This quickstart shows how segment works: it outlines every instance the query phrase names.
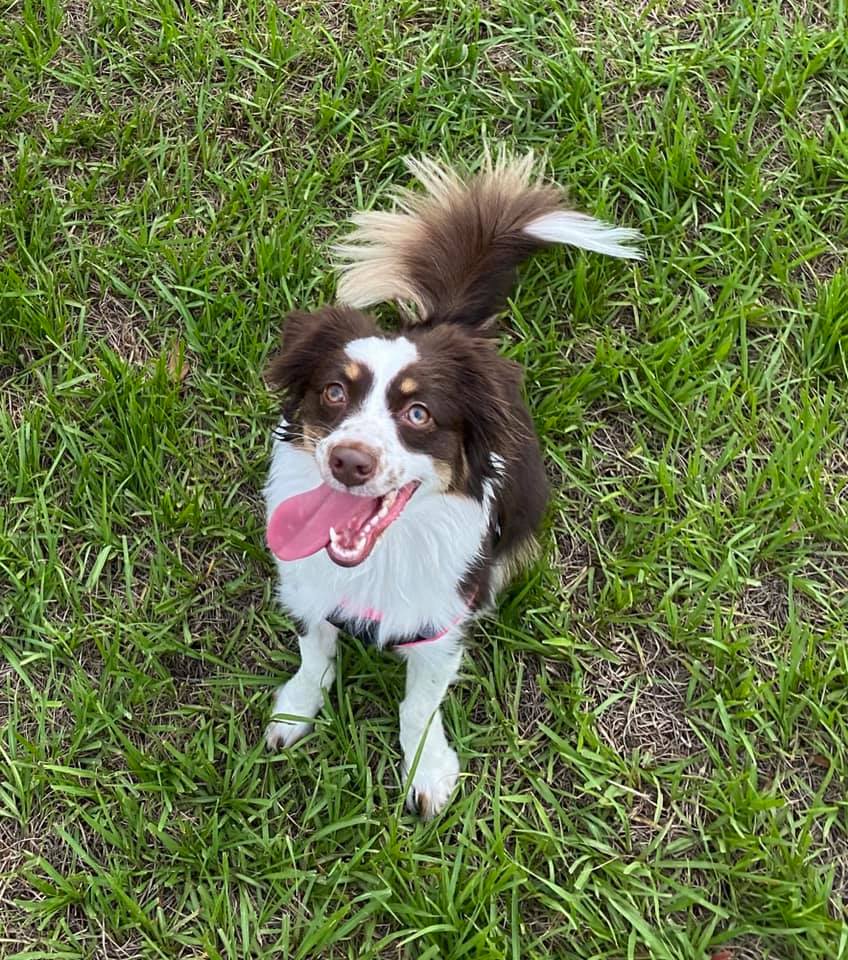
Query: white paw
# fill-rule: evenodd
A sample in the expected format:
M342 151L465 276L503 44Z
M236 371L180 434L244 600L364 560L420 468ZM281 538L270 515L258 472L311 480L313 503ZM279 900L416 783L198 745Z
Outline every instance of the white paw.
M424 750L419 758L412 781L408 788L406 803L409 810L420 815L422 819L429 820L441 811L447 803L456 786L459 770L459 763L455 751L445 744L435 749ZM404 781L407 781L408 771L412 764L405 762L403 767Z
M316 716L323 702L321 688L314 689L300 681L299 675L296 676L277 690L274 701L273 715L281 718L272 721L266 728L265 739L267 747L272 750L278 750L292 745L313 730L313 724L307 721Z
M265 729L265 741L269 750L276 751L291 746L312 731L314 724L303 722L273 721Z

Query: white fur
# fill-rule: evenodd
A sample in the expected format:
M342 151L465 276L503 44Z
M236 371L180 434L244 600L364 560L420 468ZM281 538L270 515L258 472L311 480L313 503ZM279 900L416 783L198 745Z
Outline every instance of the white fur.
M366 364L374 376L374 387L371 397L379 402L379 395L383 394L390 383L403 369L419 359L417 347L404 336L391 339L378 337L369 337L351 341L347 344L345 352L352 359Z
M323 704L323 691L333 683L336 630L324 620L344 601L350 609L379 609L383 615L377 634L378 646L395 636L416 634L426 626L451 630L439 640L398 649L407 662L407 694L399 710L404 782L409 775L407 802L426 818L434 816L447 803L455 787L459 770L457 755L446 741L438 706L458 670L462 654L461 641L463 625L471 616L457 585L477 555L489 523L490 489L482 504L468 497L428 492L422 486L363 563L350 569L336 565L324 551L295 562L276 561L279 574L278 594L283 605L309 626L300 643L302 664L292 679L277 691L273 714L285 715L269 724L265 739L270 748L288 747L313 729L310 722ZM286 442L275 441L266 498L268 517L282 500L322 482L314 456Z
M413 646L404 651L407 662L406 696L400 706L400 741L404 756L403 773L407 788L407 804L426 818L433 816L445 805L455 787L459 770L457 755L446 741L439 708L450 684L456 679L462 655L460 631L453 631L439 641Z
M280 719L272 721L266 729L266 742L271 749L291 745L311 731L313 725L307 721L315 717L323 704L323 691L332 685L335 675L335 656L338 630L330 624L323 623L311 629L299 641L301 656L301 665L293 677L276 691L273 714Z
M638 230L613 226L589 216L572 211L560 210L542 216L530 222L523 228L523 232L539 240L566 244L615 257L631 259L642 259L643 255L639 249L624 244L638 242L642 235Z
M489 456L490 464L496 472L499 477L503 477L506 472L506 462L502 456L492 451Z

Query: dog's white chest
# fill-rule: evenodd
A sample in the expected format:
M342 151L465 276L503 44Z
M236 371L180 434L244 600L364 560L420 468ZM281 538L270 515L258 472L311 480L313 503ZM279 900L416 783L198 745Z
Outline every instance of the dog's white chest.
M445 629L468 614L461 588L462 579L478 556L489 524L488 506L466 496L444 494L415 495L399 519L385 532L370 556L357 567L342 567L333 562L323 549L312 556L290 562L278 561L280 602L296 617L309 626L316 625L341 607L353 610L380 612L380 642L401 635L414 635L429 625ZM268 518L281 501L319 485L321 478L313 457L289 443L276 441L265 495Z

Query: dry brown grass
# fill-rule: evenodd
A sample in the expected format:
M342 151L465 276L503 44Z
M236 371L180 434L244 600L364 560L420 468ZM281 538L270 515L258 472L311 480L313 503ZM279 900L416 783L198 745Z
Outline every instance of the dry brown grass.
M693 731L687 708L687 693L690 677L679 655L667 647L663 640L647 629L635 636L633 632L613 633L604 639L604 655L584 663L587 708L595 712L598 732L609 747L623 756L632 753L638 754L641 765L648 767L691 757L700 751L700 742Z

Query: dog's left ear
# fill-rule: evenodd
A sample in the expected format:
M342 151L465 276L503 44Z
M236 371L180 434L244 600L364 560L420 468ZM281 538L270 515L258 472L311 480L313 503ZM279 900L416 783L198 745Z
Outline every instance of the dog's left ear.
M463 379L461 391L464 408L464 439L465 453L473 476L488 477L496 473L491 454L508 455L528 434L528 424L522 414L523 408L521 398L523 372L520 365L499 355L491 341L480 338L471 341L472 348L463 360Z
M293 400L299 401L306 392L316 367L334 348L354 339L370 336L376 332L373 320L357 310L328 306L313 312L293 311L284 320L281 349L271 358L265 372L265 378L272 388L287 392Z

